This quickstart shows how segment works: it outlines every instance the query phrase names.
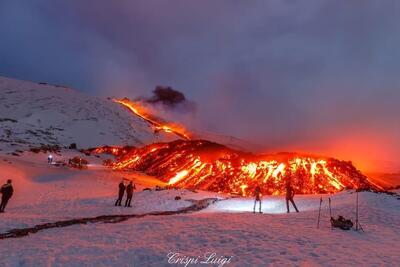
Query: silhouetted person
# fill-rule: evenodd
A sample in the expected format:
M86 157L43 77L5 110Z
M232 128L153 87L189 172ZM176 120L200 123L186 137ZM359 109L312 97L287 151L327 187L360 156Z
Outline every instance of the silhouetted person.
M261 198L262 194L261 193L261 189L259 185L257 185L254 192L255 200L253 209L253 213L255 213L256 205L257 202L259 202L259 213L263 213L261 211Z
M291 182L289 179L286 184L286 199L287 213L290 213L289 205L289 201L291 202L294 207L297 213L298 212L300 211L297 208L293 199L295 194L293 187L291 186Z
M125 207L131 207L131 202L133 195L133 190L135 189L135 185L134 185L131 180L130 182L126 188L127 198L126 197Z
M50 154L48 157L48 163L51 164L52 164L53 160L53 156Z
M12 197L14 190L13 191L12 181L13 180L9 179L6 184L5 184L1 187L0 191L2 195L2 197L0 207L0 212L4 212L4 210L10 198Z
M123 181L121 181L119 185L118 199L116 200L115 205L116 206L121 206L122 199L125 191L125 186Z

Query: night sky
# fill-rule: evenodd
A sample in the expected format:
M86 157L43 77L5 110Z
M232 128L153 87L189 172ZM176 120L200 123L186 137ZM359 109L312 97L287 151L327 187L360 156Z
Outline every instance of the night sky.
M325 154L356 161L360 167L372 169L371 165L399 162L400 138L400 2L395 0L349 0L345 1L317 0L297 1L293 0L271 1L132 1L88 0L70 1L40 0L0 0L0 75L21 79L63 84L94 95L127 97L149 96L156 85L170 86L184 93L188 99L196 103L196 112L182 116L192 128L232 135L260 144L265 151L294 150Z

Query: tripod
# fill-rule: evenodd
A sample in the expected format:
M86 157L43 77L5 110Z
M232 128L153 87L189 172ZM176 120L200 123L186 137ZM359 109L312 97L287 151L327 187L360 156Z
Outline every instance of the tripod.
M356 229L355 230L357 231L362 230L363 233L364 231L360 223L359 224L358 213L359 215L358 208L358 204L359 200L358 191L356 193L356 223L355 221L356 227L355 225Z

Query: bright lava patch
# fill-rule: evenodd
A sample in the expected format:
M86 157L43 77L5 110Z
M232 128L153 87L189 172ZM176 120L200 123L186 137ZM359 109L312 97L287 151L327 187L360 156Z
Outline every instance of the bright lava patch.
M249 196L258 184L263 187L263 194L278 195L284 194L286 181L290 179L293 186L297 193L304 194L335 193L346 188L359 189L380 189L370 182L367 177L354 167L351 162L341 161L337 159L290 153L283 153L272 155L258 155L236 151L219 144L202 140L179 140L168 143L159 143L137 148L125 149L124 153L119 153L117 161L110 166L117 170L130 170L141 171L149 175L155 176L172 187L206 190L210 191L237 194Z

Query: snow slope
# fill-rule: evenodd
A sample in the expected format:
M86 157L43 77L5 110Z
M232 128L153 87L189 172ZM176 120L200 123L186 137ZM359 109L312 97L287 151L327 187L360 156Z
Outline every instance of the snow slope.
M15 149L42 144L58 144L64 146L75 143L80 147L91 147L105 144L112 145L141 145L155 142L172 140L178 138L172 134L160 133L155 133L148 123L138 117L133 116L129 111L110 100L87 95L66 87L11 79L0 76L0 148L6 149L11 147Z
M170 141L180 139L175 134L157 131L156 133L151 125L110 99L105 99L85 94L64 86L17 80L0 76L0 125L0 149L4 149L12 152L16 150L24 150L28 146L36 146L42 144L58 144L65 147L76 142L80 148L85 148L104 145L129 145L138 146L156 142ZM256 150L258 146L237 138L203 131L197 131L193 134L195 139L204 139L223 144L235 149L248 150Z
M263 198L263 214L252 214L253 200L243 198L231 198L226 195L218 195L223 199L202 211L189 214L135 218L119 223L97 223L44 230L26 237L0 240L0 266L182 266L186 264L169 264L167 254L173 252L203 260L204 253L216 253L217 257L233 258L224 266L396 266L400 260L400 201L394 197L384 194L361 192L360 196L360 221L366 233L330 229L327 201L329 195L323 195L323 202L320 229L315 228L320 195L296 196L295 200L302 212L286 214L284 199L274 195ZM45 154L24 153L22 157L1 156L0 167L4 178L13 178L16 192L4 214L0 214L0 233L16 228L27 227L42 223L66 219L115 214L143 214L151 211L174 210L190 205L188 199L200 199L216 195L204 192L195 193L185 190L141 191L144 187L157 185L156 180L134 173L111 172L96 165L94 158L89 160L94 163L85 172L47 165ZM138 189L134 196L132 208L114 207L116 188L122 176L136 181ZM334 216L341 214L354 220L355 196L354 192L343 192L331 196ZM201 264L188 266L218 266ZM181 196L182 200L174 200L175 196Z
M95 223L43 230L22 238L0 239L0 266L184 266L187 259L202 261L204 253L216 253L216 258L224 257L231 260L219 266L398 266L400 259L400 201L394 196L364 192L360 193L360 221L366 233L330 229L327 195L323 195L323 202L320 229L315 228L317 219L320 195L296 196L295 200L302 213L285 214L284 197L270 196L263 198L263 214L252 214L253 200L212 193L183 190L141 191L144 188L164 184L157 180L139 173L113 172L100 165L102 158L84 156L90 161L89 169L82 171L46 164L47 155L42 153L19 152L20 156L12 156L7 153L43 144L58 144L64 146L77 142L79 148L103 145L141 145L153 142L171 140L177 136L160 133L156 134L148 124L111 100L92 97L64 87L0 78L0 184L9 178L13 179L15 193L5 212L0 214L0 234L16 228L32 227L38 224L103 215L142 214L157 211L174 211L190 206L192 199L215 197L222 199L200 212L188 214L136 217L119 223ZM331 196L334 216L341 215L354 220L355 192L343 192ZM138 188L134 195L132 208L114 207L114 203L118 184L122 177L136 182ZM59 154L54 154L55 160L66 161L73 156L82 154L73 150L64 150ZM170 265L167 255L173 252L180 253L182 262ZM218 266L217 264L189 264L185 266ZM228 139L237 145L238 140ZM175 200L176 195L182 198Z
M188 206L192 203L184 200L177 201L173 198L180 196L184 199L191 192L186 190L172 190L156 192L152 191L141 191L146 187L161 186L165 183L137 173L114 172L95 163L96 158L85 157L92 163L88 170L78 170L61 167L52 166L47 163L45 154L34 154L26 151L20 159L11 156L1 157L0 166L2 173L2 179L12 178L15 189L15 193L6 213L1 214L0 232L4 232L14 228L32 227L38 224L83 217L92 217L113 214L137 214L157 211L174 210ZM137 186L137 191L132 200L135 204L133 208L113 207L115 200L118 184L122 178L134 181ZM71 152L67 151L56 157L58 161L68 157L66 154ZM193 200L196 197L188 197ZM4 184L5 180L0 182Z

